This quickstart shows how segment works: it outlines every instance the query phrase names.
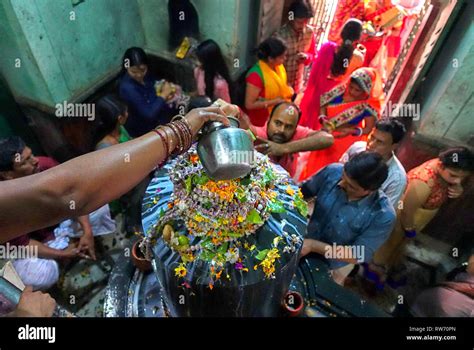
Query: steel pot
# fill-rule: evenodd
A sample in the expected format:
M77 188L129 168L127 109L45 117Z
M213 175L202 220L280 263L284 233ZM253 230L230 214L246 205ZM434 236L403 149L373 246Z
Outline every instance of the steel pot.
M208 176L215 180L228 180L246 176L251 171L254 160L254 151L253 142L248 133L244 130L239 128L239 122L237 118L229 117L231 125L226 127L222 122L212 121L205 124L198 142L197 151L203 166Z

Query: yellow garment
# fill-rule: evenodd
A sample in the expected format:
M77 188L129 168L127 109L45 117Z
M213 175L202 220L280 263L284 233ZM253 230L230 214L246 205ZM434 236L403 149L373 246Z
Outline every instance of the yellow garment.
M356 48L357 49L354 49L352 58L350 60L349 65L344 76L343 80L350 78L350 75L356 70L362 67L364 62L366 53L366 49L362 44L358 44Z
M287 85L287 78L286 71L283 64L276 66L274 71L268 64L261 60L260 59L259 64L263 77L264 84L265 90L265 99L269 100L271 99L282 98L290 101L293 94L293 90ZM270 112L273 107L269 107L269 112Z
M376 265L384 266L389 269L395 266L400 262L404 252L405 247L408 241L405 237L405 233L402 227L400 217L400 212L398 212L396 224L389 238L374 254L373 261ZM419 232L432 220L438 211L439 208L431 210L420 208L416 210L414 217L415 229Z

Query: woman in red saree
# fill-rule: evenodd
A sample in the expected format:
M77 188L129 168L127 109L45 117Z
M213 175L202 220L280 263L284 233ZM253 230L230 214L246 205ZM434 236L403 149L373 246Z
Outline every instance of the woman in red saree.
M342 84L338 85L321 96L321 113L320 122L323 130L333 133L336 139L334 144L330 147L323 150L311 152L306 166L301 173L299 181L301 181L311 176L325 166L338 161L347 148L357 141L365 140L375 124L376 119L380 116L383 97L382 83L375 69L363 67L358 69L352 73L349 80Z
M321 129L318 119L320 111L320 99L321 95L347 79L354 70L362 66L365 55L365 48L357 43L361 36L362 30L362 22L357 19L353 18L348 20L342 29L341 34L341 44L330 41L322 45L318 52L316 57L312 64L311 72L308 81L300 106L302 112L299 124L317 130Z

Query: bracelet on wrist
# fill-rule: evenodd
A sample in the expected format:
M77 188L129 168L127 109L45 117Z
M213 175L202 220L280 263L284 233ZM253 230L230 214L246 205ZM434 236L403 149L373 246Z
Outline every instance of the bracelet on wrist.
M417 232L416 231L415 229L406 229L404 230L405 234L405 237L408 238L412 238L416 237Z
M354 136L361 136L363 133L363 129L359 127L357 127L355 131L353 131L355 132L351 134Z
M171 154L177 155L185 152L191 147L193 139L191 128L188 121L184 118L177 120L170 123L158 127L153 130L159 137L161 139L165 153L165 157L163 161L160 166L164 163ZM177 139L177 144L173 146L173 138Z

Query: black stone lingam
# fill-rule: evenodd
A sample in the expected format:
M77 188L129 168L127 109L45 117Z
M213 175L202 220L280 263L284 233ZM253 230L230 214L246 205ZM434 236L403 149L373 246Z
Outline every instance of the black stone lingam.
M293 251L280 252L280 257L275 264L275 272L273 278L268 278L261 269L253 269L260 261L253 256L247 256L245 267L237 270L234 264L226 263L222 271L222 277L210 289L209 284L209 271L213 262L197 259L187 265L187 273L184 278L176 276L175 270L181 262L181 256L169 247L163 239L159 238L152 248L153 254L152 266L159 282L164 302L171 316L181 317L186 316L198 317L203 316L244 317L270 317L280 315L282 302L297 268L298 259L302 243L302 235L306 229L306 220L292 204L292 197L287 192L287 184L277 188L278 199L284 204L286 212L272 213L268 220L259 228L257 232L242 239L242 244L255 245L255 250L262 250L269 247L276 237L280 237L283 243L293 240L297 242ZM143 226L146 233L152 230L158 219L168 208L174 186L169 175L172 165L172 161L156 172L154 178L148 187L143 204ZM178 230L187 235L192 244L201 239L188 234L185 226L177 224ZM287 177L286 171L276 165L275 172ZM285 179L291 183L291 179Z

